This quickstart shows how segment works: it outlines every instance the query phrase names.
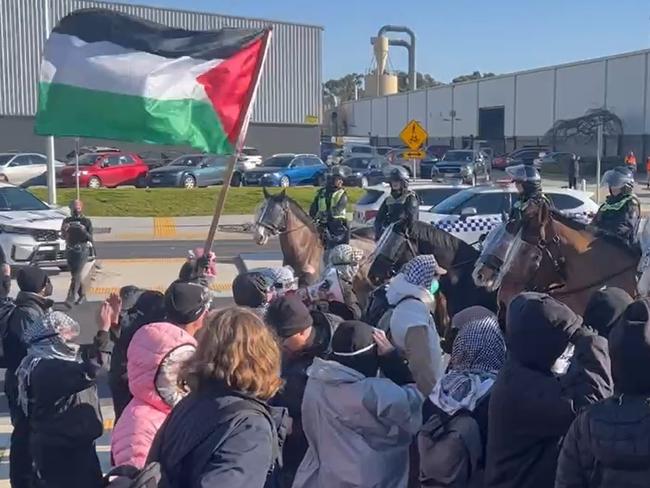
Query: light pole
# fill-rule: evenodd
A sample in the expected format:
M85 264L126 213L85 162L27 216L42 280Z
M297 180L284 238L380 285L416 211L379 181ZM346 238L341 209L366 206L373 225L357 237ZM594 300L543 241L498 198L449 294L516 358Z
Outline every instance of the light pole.
M52 205L57 203L55 164L55 153L54 136L46 136L46 143L47 168L46 172L47 176L48 200L48 203ZM44 0L44 5L45 25L46 35L48 38L52 30L51 15L50 0Z

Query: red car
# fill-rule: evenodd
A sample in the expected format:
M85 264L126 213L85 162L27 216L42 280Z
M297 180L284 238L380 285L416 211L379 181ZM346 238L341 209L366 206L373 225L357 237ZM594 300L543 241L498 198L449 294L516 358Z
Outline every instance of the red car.
M90 153L79 157L79 186L96 189L103 187L113 188L122 185L128 185L132 184L143 188L146 184L146 178L149 168L137 154L122 152L109 152L105 153ZM56 183L63 187L76 187L76 175L75 160L71 160L58 174Z

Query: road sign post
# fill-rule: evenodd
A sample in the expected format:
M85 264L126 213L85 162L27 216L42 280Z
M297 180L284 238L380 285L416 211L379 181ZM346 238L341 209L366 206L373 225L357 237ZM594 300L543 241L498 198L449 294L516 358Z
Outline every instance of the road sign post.
M415 120L411 120L400 133L400 138L409 149L403 153L404 160L410 160L412 165L412 176L417 178L417 162L425 157L426 152L420 149L426 141L429 135L419 122Z

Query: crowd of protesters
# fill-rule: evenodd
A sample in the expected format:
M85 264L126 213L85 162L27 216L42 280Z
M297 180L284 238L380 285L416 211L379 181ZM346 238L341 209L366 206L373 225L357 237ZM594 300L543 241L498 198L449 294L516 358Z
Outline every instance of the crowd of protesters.
M451 487L525 488L650 487L650 356L650 300L634 300L619 288L602 289L594 293L583 318L549 295L532 292L521 293L509 304L504 325L484 307L469 307L451 318L453 343L443 351L440 332L433 318L439 278L446 273L431 255L416 256L387 285L383 313L370 324L349 283L360 263L358 253L347 244L330 252L331 265L341 280L339 294L324 293L321 301L299 288L291 268L261 269L240 274L232 283L235 306L213 311L205 276L186 268L164 294L128 286L102 303L93 344L79 345L80 324L66 314L52 310L51 284L45 272L30 266L17 272L18 295L11 300L9 273L4 267L0 284L3 358L6 366L5 388L14 429L11 440L10 474L12 487L85 488L112 487L347 488ZM103 474L94 445L104 431L96 380L101 370L107 371L116 417L111 444L112 472ZM198 259L194 270L206 264Z

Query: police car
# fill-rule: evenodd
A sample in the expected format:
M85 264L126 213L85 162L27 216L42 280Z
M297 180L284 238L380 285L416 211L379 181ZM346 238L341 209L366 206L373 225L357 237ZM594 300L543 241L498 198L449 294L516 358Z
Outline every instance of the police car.
M493 186L478 186L461 191L443 201L429 210L420 212L419 220L430 223L473 245L477 244L480 238L506 219L514 202L519 198L514 185L508 182ZM553 202L554 207L563 214L584 222L590 222L598 209L598 205L590 198L592 194L576 190L560 188L551 188L543 193Z
M365 193L357 202L354 209L353 220L353 224L362 225L369 225L373 223L381 205L391 192L390 184L384 183L383 184L372 186L367 188ZM420 211L426 211L451 196L464 189L469 188L469 185L453 184L436 184L429 181L414 181L409 184L409 189L416 193L420 201Z

